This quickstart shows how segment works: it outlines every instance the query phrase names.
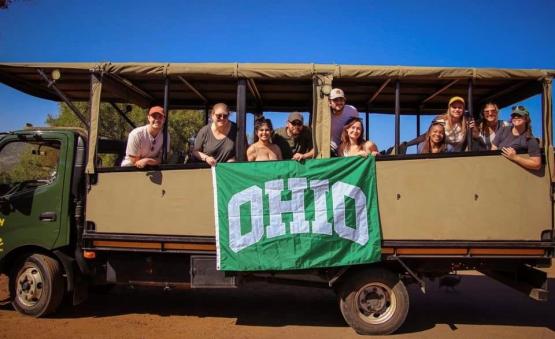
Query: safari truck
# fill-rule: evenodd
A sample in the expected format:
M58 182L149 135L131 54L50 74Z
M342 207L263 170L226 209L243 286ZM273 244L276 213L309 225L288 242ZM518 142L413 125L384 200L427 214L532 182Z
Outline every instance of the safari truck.
M540 268L550 267L554 251L553 183L555 179L552 139L552 80L555 70L541 70L298 64L76 63L0 64L0 82L32 96L65 103L81 121L81 127L30 127L0 135L0 269L9 276L10 296L13 307L22 314L39 317L56 311L66 295L75 305L85 300L89 287L119 284L155 286L163 288L234 288L248 281L257 280L331 288L338 293L339 307L347 323L360 334L389 334L401 327L410 308L406 284L418 284L425 293L428 280L466 270L478 271L542 302L547 299L547 275ZM203 111L207 123L210 106L222 101L232 108L238 129L236 144L237 163L218 164L213 168L190 157L170 157L164 149L162 165L141 169L98 161L107 153L120 160L125 154L126 138L111 140L102 136L100 106L110 104L112 114L129 123L127 133L135 124L121 107L127 104L147 109L154 102L162 103L167 115L180 108ZM542 118L533 122L541 128L540 142L542 165L539 170L527 170L503 157L499 151L470 151L434 154L406 154L406 143L401 140L401 116L414 116L416 135L421 135L422 119L444 113L451 96L464 96L468 115L479 121L479 107L490 100L505 108L529 98L536 98ZM255 116L286 113L296 110L309 116L315 150L315 158L299 162L284 160L257 164L245 162L246 135L253 129L248 123ZM343 89L349 101L363 115L367 134L373 114L388 114L395 121L390 132L395 142L375 157L331 158L330 153L330 119L329 95L333 86ZM225 193L224 184L238 185L237 191ZM85 111L75 102L89 102ZM242 255L255 247L262 251Z

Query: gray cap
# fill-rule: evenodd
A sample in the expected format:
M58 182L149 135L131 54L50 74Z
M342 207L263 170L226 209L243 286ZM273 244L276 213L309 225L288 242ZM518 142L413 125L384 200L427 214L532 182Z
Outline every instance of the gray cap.
M298 120L302 123L304 122L303 119L303 115L299 112L295 111L291 113L290 113L288 117L288 121L291 122Z
M516 115L525 116L529 116L529 112L528 111L524 106L520 105L516 106L513 106L511 116Z

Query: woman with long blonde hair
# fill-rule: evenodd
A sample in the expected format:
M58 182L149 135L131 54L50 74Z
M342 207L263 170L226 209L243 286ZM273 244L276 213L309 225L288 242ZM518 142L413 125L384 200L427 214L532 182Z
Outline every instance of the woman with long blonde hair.
M453 151L463 151L466 139L466 134L469 127L473 127L473 121L469 126L466 117L464 116L465 102L463 98L458 96L450 98L448 105L448 108L446 113L435 118L434 121L444 124L445 132L445 142L453 148Z

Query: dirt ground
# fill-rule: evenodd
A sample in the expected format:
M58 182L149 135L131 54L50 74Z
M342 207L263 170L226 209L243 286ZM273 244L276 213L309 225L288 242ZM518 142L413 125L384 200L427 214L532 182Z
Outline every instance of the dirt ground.
M79 338L83 337L116 338L299 338L307 339L344 338L360 338L345 323L338 308L335 295L330 290L252 283L240 289L163 291L159 289L141 289L117 288L107 294L91 295L85 303L76 307L64 306L56 315L43 319L36 319L20 315L8 305L0 306L0 338ZM555 296L551 295L547 303L536 302L501 284L481 275L464 275L461 283L452 292L438 287L437 282L428 282L426 295L415 286L409 286L411 305L407 320L395 337L418 338L525 338L555 338ZM0 301L6 295L6 278L0 278ZM551 286L555 283L555 279L550 279Z

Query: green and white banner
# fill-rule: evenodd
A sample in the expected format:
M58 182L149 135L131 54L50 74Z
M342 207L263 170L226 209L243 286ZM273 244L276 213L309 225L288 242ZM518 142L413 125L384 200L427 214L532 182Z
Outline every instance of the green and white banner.
M294 161L280 161L218 164L213 170L215 205L218 269L230 271L283 270L338 266L377 262L381 257L381 236L378 209L374 158L349 157L347 158L316 159L301 163Z

